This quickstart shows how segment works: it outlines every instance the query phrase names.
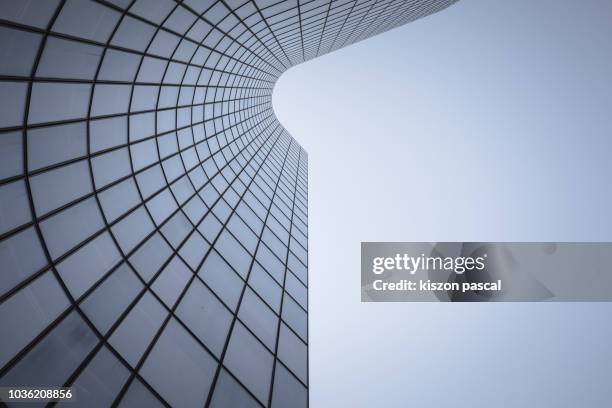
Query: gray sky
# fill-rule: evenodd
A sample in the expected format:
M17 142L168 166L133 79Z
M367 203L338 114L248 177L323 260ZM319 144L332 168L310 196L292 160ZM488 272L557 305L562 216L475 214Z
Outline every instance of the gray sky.
M449 404L459 407L608 407L608 382L612 377L611 304L360 304L359 242L364 241L612 241L612 188L609 181L612 168L612 1L513 0L463 0L447 10L289 70L278 82L273 99L281 122L309 152L310 360L311 407L437 407Z

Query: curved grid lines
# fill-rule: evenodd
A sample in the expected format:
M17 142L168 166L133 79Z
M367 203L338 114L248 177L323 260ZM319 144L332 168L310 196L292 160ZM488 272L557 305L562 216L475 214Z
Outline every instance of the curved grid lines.
M0 385L71 386L76 389L78 406L308 406L307 243L307 154L277 122L270 103L275 80L291 66L449 6L454 0L277 1L271 0L52 0L44 1L0 2L0 197L0 318L6 329L0 345Z

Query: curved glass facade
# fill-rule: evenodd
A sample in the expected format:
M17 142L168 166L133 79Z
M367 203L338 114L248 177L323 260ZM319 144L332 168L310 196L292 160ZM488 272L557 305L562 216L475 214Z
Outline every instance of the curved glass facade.
M277 121L271 107L271 92L276 79L289 67L447 7L455 0L351 0L347 1L191 0L0 0L0 361L0 386L71 386L77 398L66 406L301 407L308 406L307 154Z

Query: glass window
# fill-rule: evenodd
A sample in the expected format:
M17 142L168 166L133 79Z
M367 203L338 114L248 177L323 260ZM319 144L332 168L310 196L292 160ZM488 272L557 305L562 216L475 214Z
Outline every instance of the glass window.
M106 333L135 298L142 288L142 284L131 270L128 265L124 263L111 274L93 293L89 295L81 305L81 308L88 317L102 334Z
M104 225L96 203L92 197L86 200L66 209L41 223L41 229L48 249L53 259L58 257L96 232L101 229Z
M92 116L99 116L119 113L123 113L127 111L131 92L131 86L127 85L101 84L97 84L94 89L94 93L91 112Z
M41 35L27 31L15 29L7 27L0 27L0 74L3 75L29 76L31 72L40 43Z
M196 279L192 283L182 300L177 309L177 315L186 326L218 357L220 357L229 331L233 316L221 302L216 298L212 292Z
M162 233L174 248L176 249L189 233L193 228L187 219L182 212L177 212L170 219L161 229Z
M48 37L36 74L39 77L67 78L72 79L93 79L97 69L102 52L101 47L91 45L75 41L67 40L55 37Z
M87 152L86 122L79 122L63 125L46 127L42 128L35 128L27 130L28 144L28 165L30 170L34 170L55 164L72 159L85 156Z
M110 223L114 221L120 216L140 203L140 198L133 178L129 178L110 188L105 190L98 195L102 209L107 220Z
M308 283L307 269L301 261L290 252L288 259L288 266L291 271L304 283Z
M169 0L137 0L130 9L131 12L140 16L154 23L159 24L165 19L175 6L175 3Z
M0 273L0 295L2 295L14 287L14 286L45 266L47 262L37 235L33 227L31 227L0 241L0 259L2 259L2 273Z
M68 0L63 7L53 26L53 30L62 33L100 42L106 42L113 30L120 16L119 12L89 0Z
M102 408L111 406L114 399L129 376L129 372L117 358L104 346L98 352L72 385L74 391L80 405L92 408ZM64 408L70 408L72 405L71 401L66 400L65 402L61 402L56 406Z
M86 117L89 104L91 85L87 84L35 82L32 89L32 95L29 109L28 124L36 123L57 121L81 118Z
M148 235L153 230L154 226L144 208L141 206L125 218L111 228L112 232L124 253L128 253Z
M0 319L3 323L3 332L11 334L0 336L0 365L4 366L16 353L24 347L66 308L70 305L59 284L51 272L47 272L1 304L0 309ZM5 385L9 382L1 382ZM22 318L27 315L27 319Z
M0 128L22 125L27 87L27 83L23 82L10 82L0 81L0 95L6 96L0 99Z
M48 171L32 177L30 181L35 208L38 216L60 207L92 192L91 178L88 164L86 160L82 161Z
M244 283L236 273L231 268L219 255L214 249L209 254L199 271L198 275L222 300L232 311L236 310L238 302Z
M167 265L151 286L152 289L170 309L173 307L177 299L184 289L192 274L187 267L176 255Z
M190 220L193 224L198 224L206 212L206 208L200 198L196 195L186 203L183 207L183 209Z
M192 196L195 192L189 180L186 176L184 176L171 185L172 191L178 202L182 205L188 198Z
M283 302L282 319L303 339L301 340L307 341L307 313L289 296L284 296Z
M117 117L95 120L89 122L90 130L90 147L93 153L95 152L127 143L127 121L125 116Z
M178 146L176 136L175 132L160 136L157 139L160 153L160 157L164 158L178 151ZM164 161L164 169L170 167L169 171L170 170L174 170ZM177 160L176 156L173 160ZM171 179L171 177L168 178Z
M239 321L234 326L224 361L224 365L258 398L260 402L267 402L269 392L273 361L273 356L266 349Z
M135 112L140 111L151 110L156 108L156 104L158 100L159 86L143 85L136 85L134 88L134 93L131 105L131 110ZM159 127L160 125L158 117L158 133L164 132Z
M242 322L252 330L255 334L269 349L274 350L276 339L276 335L278 320L277 316L271 310L251 289L247 287L243 296L238 316Z
M169 108L177 106L177 100L178 96L179 88L175 86L166 86L161 86L161 90L158 104L158 108Z
M127 148L121 148L121 149L95 156L91 161L96 188L100 188L124 177L131 174L130 157Z
M192 25L196 19L196 15L189 11L183 7L180 6L175 9L167 20L164 24L164 26L180 34L184 34Z
M223 231L215 245L216 249L233 268L244 278L247 276L252 257L239 243L236 239L231 236L228 231Z
M122 408L162 408L166 406L161 403L143 384L138 378L134 378L126 393L123 397L119 405Z
M152 57L146 56L143 60L140 69L138 73L137 81L145 83L160 83L164 72L168 63L167 61L159 58Z
M278 258L284 261L286 258L288 250L286 246L272 233L270 229L266 228L265 229L262 235L262 239L265 243L274 253Z
M155 114L152 112L139 114L130 115L129 125L130 139L131 142L136 141L155 135Z
M115 265L120 261L120 254L110 236L107 232L105 232L88 243L59 264L57 268L64 282L74 298L78 298Z
M236 211L245 222L255 231L259 232L263 226L263 223L244 201L241 201L238 206Z
M291 273L286 274L285 289L305 310L307 307L307 288Z
M212 0L208 0L204 1L198 0L186 0L185 3L199 14L201 14L212 5L216 1Z
M141 193L145 199L149 197L154 193L158 191L162 188L166 186L166 183L160 165L156 165L136 175L136 179ZM133 157L137 151L133 151L132 155Z
M166 401L172 406L190 408L200 408L204 406L217 365L216 361L193 338L176 320L172 319L166 327L145 362L140 372L144 379L155 388Z
M191 235L183 245L179 251L179 253L181 256L193 270L197 270L197 269L200 264L206 253L210 247L206 241L196 232L193 232Z
M305 344L291 331L283 324L281 324L277 354L280 359L303 383L307 383L307 349Z
M50 0L42 2L38 0L22 0L18 1L4 1L0 2L0 18L45 29L54 13L60 0Z
M261 406L225 369L222 369L218 377L211 403L211 408L226 408L230 407L251 408L258 408Z
M114 35L111 44L143 52L146 48L155 30L153 26L145 23L129 16L125 16Z
M14 176L23 173L23 159L22 136L22 132L10 132L6 133L0 134L0 180L6 178Z
M167 314L162 305L147 290L144 294L128 314L109 340L110 344L134 367L138 362L151 341L161 326Z
M41 341L36 345L32 351L24 356L0 381L2 385L38 387L50 386L48 384L63 384L84 359L93 349L98 341L97 337L77 312L73 311L66 317Z
M187 65L175 62L171 62L165 75L164 79L164 83L171 84L179 84L182 82L185 70L186 70Z
M168 32L163 30L159 30L155 36L148 50L148 53L155 55L161 56L166 58L170 58L172 54L177 47L180 40L180 38L174 34Z
M158 272L164 262L170 257L172 250L168 244L163 239L160 234L157 232L149 238L130 258L131 263L142 278L147 282Z
M283 365L277 362L276 364L275 375L271 408L306 408L308 405L308 398L306 389Z
M256 259L277 282L282 283L285 270L285 266L264 244L260 244L258 248Z
M236 213L230 219L227 227L232 233L247 249L252 254L254 254L258 243L258 238L240 218Z
M159 160L155 140L148 140L130 146L130 148L133 166L135 171L137 171Z
M0 235L32 220L31 219L30 207L25 184L23 180L19 180L8 184L0 185Z
M174 199L168 188L164 189L164 190L153 197L145 204L150 213L156 225L160 225L178 208Z
M180 158L177 156L164 160L162 163L163 168L166 175L167 179L171 182L175 180L182 175L186 173Z
M112 49L107 49L99 72L98 79L104 80L123 81L130 82L134 80L141 58L138 54Z
M280 312L280 308L282 293L282 288L277 283L258 263L254 263L249 279L248 283L266 302L270 307L278 313Z

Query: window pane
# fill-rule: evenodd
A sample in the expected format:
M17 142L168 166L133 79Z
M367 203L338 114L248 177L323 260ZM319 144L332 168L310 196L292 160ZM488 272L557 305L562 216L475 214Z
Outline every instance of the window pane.
M8 133L0 134L0 180L6 178L14 176L23 173L23 159L22 136L22 132L10 132Z
M40 34L33 33L22 30L14 29L7 27L0 27L0 74L3 75L29 76L32 69L41 38Z
M307 352L305 344L282 323L279 337L278 356L281 360L302 382L307 383Z
M209 255L200 269L198 274L206 283L223 301L232 311L236 309L238 302L244 283L225 261L219 256L217 252L213 250Z
M31 221L30 207L24 180L19 180L8 184L0 185L0 234L7 232L27 222Z
M274 388L271 408L306 408L308 404L307 399L307 389L282 365L277 362L275 372Z
M0 128L22 125L23 119L25 100L27 88L27 84L24 82L8 82L0 81L0 95L5 95L10 97L4 97L0 99Z
M278 318L266 304L249 288L247 288L242 299L238 316L242 322L248 326L255 334L269 349L274 350L276 339L276 334L278 322Z
M59 121L63 120L81 118L86 116L89 104L91 85L87 84L59 83L36 82L33 86L28 119L29 124L35 123ZM57 103L57 101L62 101L62 103Z
M0 273L0 295L13 288L14 286L45 266L47 262L37 235L33 227L31 227L0 241L0 258L2 261L2 269L3 273Z
M263 345L237 321L233 330L225 359L223 364L262 402L266 402L268 397L273 360L273 356L267 351Z
M104 224L96 203L92 197L86 200L66 209L41 223L41 229L47 246L53 259L58 257L102 228Z
M211 408L226 408L230 407L251 408L259 408L260 406L252 396L224 369L222 369L219 375L211 403Z
M30 170L34 170L86 155L87 144L86 133L86 126L85 122L81 122L64 125L30 129L27 131L28 139L28 165Z
M232 319L232 316L222 303L202 284L198 280L194 280L185 295L177 309L177 315L190 330L219 358L227 337Z
M106 333L134 299L142 288L142 284L131 270L128 265L124 263L107 278L82 304L81 308L102 334Z
M176 256L175 256L156 279L152 286L154 291L169 308L173 307L180 294L184 289L188 281L192 274L183 262Z
M38 66L36 74L39 77L45 77L79 79L93 79L103 48L75 41L66 40L54 37L49 37L45 45L41 60Z
M141 369L141 374L162 396L171 406L200 408L204 406L217 364L213 358L173 319L167 325Z
M33 199L37 214L41 215L46 213L92 192L91 178L87 161L84 160L79 162L42 173L31 178L31 184Z
M4 366L16 353L24 347L68 306L68 301L57 281L49 271L42 276L38 278L0 305L0 319L3 323L3 332L12 334L0 336L0 365ZM28 319L22 319L25 315Z
M137 364L146 349L161 326L167 314L166 310L162 306L149 292L145 292L138 302L132 309L117 329L109 339L110 344L133 366Z
M117 22L120 16L118 12L102 5L89 0L68 0L64 6L53 27L55 31L100 42L106 42Z
M79 376L73 384L74 390L77 400L80 405L94 408L102 408L110 406L124 383L127 379L129 374L128 370L123 365L105 346L100 350ZM72 406L72 402L66 401L57 405L58 407L69 408Z
M40 342L36 345L32 351L24 356L0 381L1 385L40 387L63 384L97 343L98 339L85 322L74 310Z

